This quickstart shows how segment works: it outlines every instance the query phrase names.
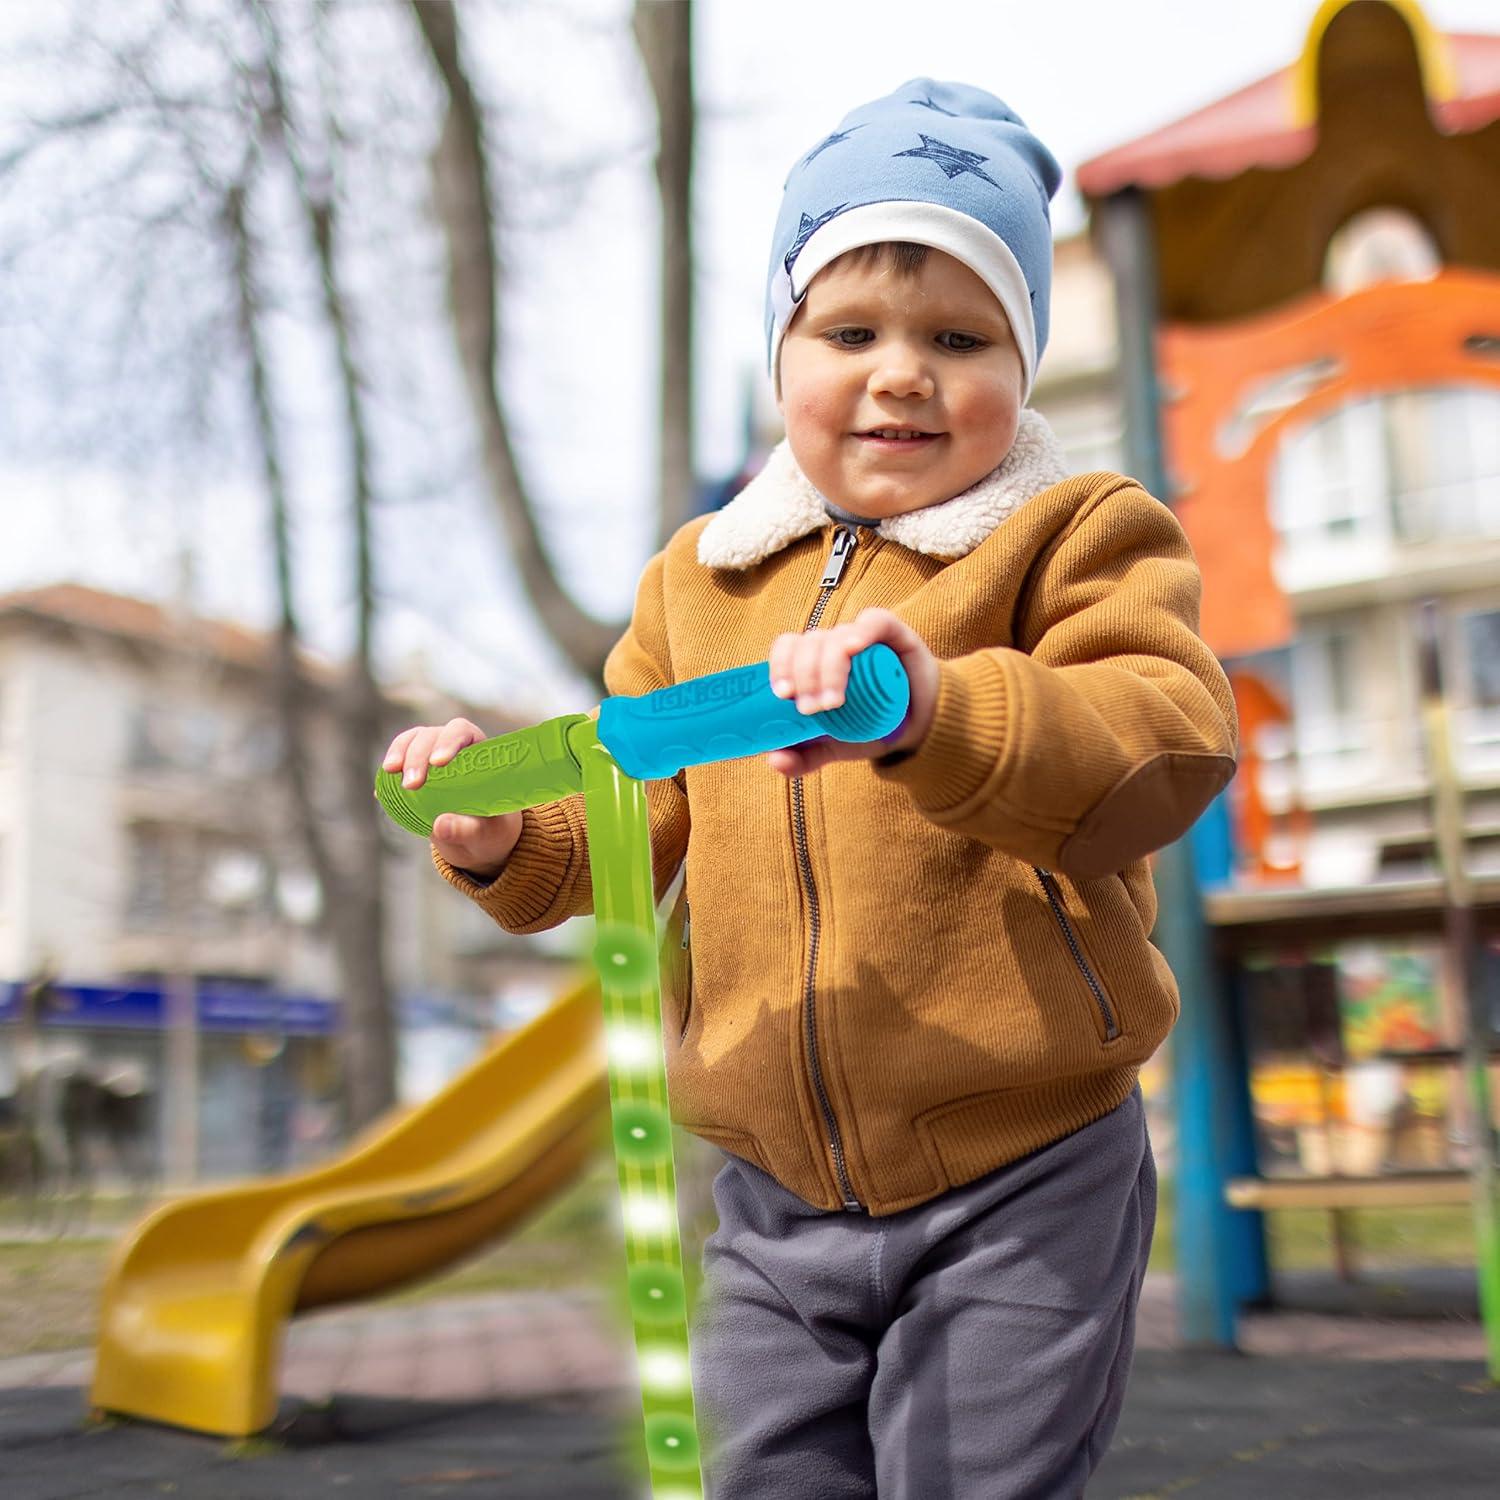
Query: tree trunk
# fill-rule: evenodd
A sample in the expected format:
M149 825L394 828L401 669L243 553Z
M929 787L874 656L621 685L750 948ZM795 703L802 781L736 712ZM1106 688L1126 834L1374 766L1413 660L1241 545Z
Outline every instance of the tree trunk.
M318 265L324 313L334 341L349 452L351 518L355 545L357 643L343 686L337 722L339 745L337 775L343 796L343 825L349 832L336 922L346 930L337 950L348 1011L345 1026L345 1097L350 1126L358 1130L396 1103L396 1051L399 1022L385 962L384 925L386 850L382 837L384 816L371 794L372 771L385 744L383 702L373 671L374 571L371 530L373 491L369 420L337 266L336 134L330 101L324 95L318 133L323 158L310 171L291 118L281 74L275 17L263 7L271 95L280 127L278 137L294 176Z
M356 545L357 647L344 684L342 709L337 718L341 751L338 768L351 843L349 876L341 881L339 922L346 930L339 946L340 970L349 1013L345 1027L345 1088L350 1124L358 1130L396 1103L396 1036L399 1024L384 962L384 883L387 855L381 835L384 815L371 794L372 774L383 748L383 704L372 666L374 583L370 532L372 490L370 476L368 431L343 298L336 277L334 258L334 214L331 202L310 200L303 184L303 201L311 220L322 279L325 312L334 335L351 452L352 514Z
M605 658L619 634L619 626L603 624L582 611L564 590L542 546L532 504L517 464L497 384L500 272L491 217L491 182L482 116L461 56L457 19L451 0L409 0L410 7L447 92L448 110L433 164L435 206L448 243L450 307L460 359L480 434L483 470L527 594L545 629L577 669L599 683Z
M253 267L254 248L244 216L245 185L241 184L227 195L225 217L233 248L240 331L250 373L254 415L270 505L280 618L274 674L274 699L282 734L283 760L299 827L322 892L321 926L333 945L343 991L342 1070L346 1128L358 1129L388 1109L395 1100L395 1045L390 998L381 959L379 855L380 841L368 787L379 725L378 696L371 721L367 620L362 625L362 655L354 670L352 689L333 717L343 728L332 800L342 823L355 830L347 877L320 821L320 810L330 799L314 792L307 695L298 658L299 634L293 599L289 513L271 403L269 373L260 330ZM353 790L356 780L366 793L357 812ZM368 566L361 579L362 594L368 594Z
M653 93L660 125L656 169L661 212L661 275L660 474L659 547L697 511L693 452L694 276L692 189L696 125L692 65L692 5L674 0L635 0L632 29Z

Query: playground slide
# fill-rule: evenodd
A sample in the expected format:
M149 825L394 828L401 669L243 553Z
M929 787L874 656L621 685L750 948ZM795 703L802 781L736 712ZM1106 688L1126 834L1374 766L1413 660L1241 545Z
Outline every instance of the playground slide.
M430 1274L512 1228L569 1185L597 1152L609 1149L609 1103L599 982L593 978L569 992L524 1028L503 1038L431 1100L376 1127L327 1167L186 1198L156 1210L118 1247L105 1284L92 1401L95 1408L223 1435L245 1436L267 1427L275 1416L282 1331L287 1319L306 1309L364 1298Z

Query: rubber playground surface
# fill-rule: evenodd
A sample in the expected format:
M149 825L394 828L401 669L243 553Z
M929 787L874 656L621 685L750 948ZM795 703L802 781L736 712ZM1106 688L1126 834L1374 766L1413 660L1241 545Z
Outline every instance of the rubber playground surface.
M640 1412L628 1335L611 1324L604 1302L583 1294L498 1294L440 1303L346 1309L298 1320L288 1333L277 1422L266 1435L239 1445L143 1423L87 1422L88 1351L0 1361L0 1468L6 1500L69 1500L73 1497L174 1495L190 1500L288 1500L342 1493L360 1497L483 1496L520 1500L642 1500L644 1467L634 1465ZM1185 1352L1174 1348L1171 1282L1153 1275L1143 1301L1136 1367L1116 1443L1087 1491L1091 1500L1299 1500L1346 1495L1360 1499L1489 1500L1500 1474L1500 1393L1486 1381L1470 1276L1459 1272L1410 1278L1371 1315L1352 1316L1347 1293L1315 1277L1287 1288L1292 1310L1246 1317L1240 1354Z

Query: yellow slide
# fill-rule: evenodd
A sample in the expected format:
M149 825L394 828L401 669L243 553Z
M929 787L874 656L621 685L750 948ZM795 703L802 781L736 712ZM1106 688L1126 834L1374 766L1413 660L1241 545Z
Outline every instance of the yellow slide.
M217 1434L244 1436L267 1427L275 1415L282 1330L287 1319L306 1309L368 1297L438 1270L516 1225L568 1185L608 1142L609 1100L599 987L594 979L567 994L525 1027L505 1037L428 1102L365 1135L344 1157L312 1171L194 1196L155 1210L116 1250L104 1291L92 1402L95 1408Z

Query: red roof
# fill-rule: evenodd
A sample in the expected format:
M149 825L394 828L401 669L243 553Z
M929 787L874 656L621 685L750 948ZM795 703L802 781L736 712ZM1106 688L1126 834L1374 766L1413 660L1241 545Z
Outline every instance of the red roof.
M165 605L80 584L67 582L0 594L0 629L19 618L57 622L159 650L181 645L190 630L193 644L220 664L266 672L274 661L275 634L228 621L195 616L183 622ZM492 720L502 720L495 734L520 726L514 715L479 705L432 685L406 684L381 689L386 702L408 709L425 709L433 704L456 705L472 718L484 713ZM345 668L301 646L297 654L304 671L316 681L331 686L339 681Z
M1223 179L1254 167L1286 168L1309 156L1317 139L1316 125L1297 125L1294 120L1293 64L1157 130L1085 162L1076 173L1079 188L1087 198L1100 198L1129 186L1152 189L1166 187L1188 177ZM1500 36L1485 34L1447 34L1445 38L1458 83L1452 99L1428 101L1435 126L1446 134L1470 133L1500 117Z
M159 647L182 643L189 629L196 645L204 647L218 661L262 669L272 661L274 636L226 621L195 617L187 622L178 622L166 606L138 597L126 596L76 583L62 583L0 594L0 618L19 613L87 628L113 637ZM326 664L317 662L319 669L329 671Z

